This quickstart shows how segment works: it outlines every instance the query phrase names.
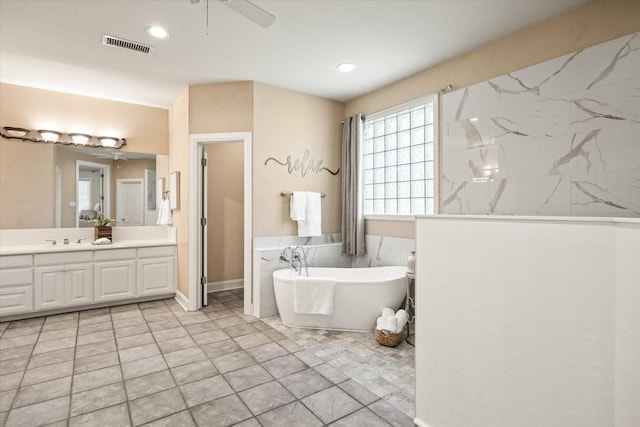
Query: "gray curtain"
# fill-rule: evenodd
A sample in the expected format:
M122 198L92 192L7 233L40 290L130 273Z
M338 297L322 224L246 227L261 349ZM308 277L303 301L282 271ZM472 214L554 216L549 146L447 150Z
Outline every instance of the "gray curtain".
M363 135L363 117L361 113L345 119L343 126L342 149L342 221L341 225L342 237L342 254L361 256L366 254L365 242L362 192L361 151Z

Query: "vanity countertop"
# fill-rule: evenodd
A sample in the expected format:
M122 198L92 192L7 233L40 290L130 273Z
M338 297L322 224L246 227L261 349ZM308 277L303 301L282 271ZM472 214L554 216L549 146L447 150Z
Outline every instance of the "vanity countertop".
M105 245L96 245L84 242L80 244L72 243L66 245L62 244L50 245L52 244L39 244L4 246L0 246L0 256L9 255L23 255L47 253L73 252L82 251L97 251L118 249L131 248L153 247L162 246L176 246L176 242L166 239L147 239L143 240L126 240Z

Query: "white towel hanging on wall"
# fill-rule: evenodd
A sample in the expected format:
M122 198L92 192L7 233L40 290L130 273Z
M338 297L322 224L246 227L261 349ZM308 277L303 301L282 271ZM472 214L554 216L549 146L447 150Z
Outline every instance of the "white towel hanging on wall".
M298 236L304 237L309 236L322 236L321 221L321 194L316 192L306 192L306 196L305 215L303 220L298 220Z
M157 225L172 225L172 213L170 205L170 201L168 197L167 197L162 200L158 212Z
M290 197L290 218L295 221L301 221L305 220L305 215L307 200L307 192L299 191L293 191Z

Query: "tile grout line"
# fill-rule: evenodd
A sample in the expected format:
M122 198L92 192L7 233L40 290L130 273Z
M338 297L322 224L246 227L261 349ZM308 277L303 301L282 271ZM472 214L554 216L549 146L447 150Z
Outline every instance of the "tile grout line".
M228 396L234 395L241 403L251 416L239 422L245 422L252 419L261 424L257 417L278 409L288 405L299 404L304 408L324 425L326 425L312 409L306 405L302 400L334 387L344 393L355 401L359 405L356 409L330 422L333 423L348 417L360 411L365 408L372 413L378 418L388 425L389 421L377 412L370 408L370 406L380 401L389 402L343 371L344 366L337 367L332 364L332 359L318 354L317 349L318 341L314 345L313 337L318 337L322 340L321 334L311 334L309 338L304 340L305 344L299 344L299 338L286 333L288 329L283 327L278 328L260 319L253 321L242 316L239 310L241 308L235 306L242 300L234 294L222 299L212 298L221 310L201 311L206 318L203 322L183 323L183 317L177 315L170 304L164 300L160 300L162 309L158 314L167 312L172 314L168 320L175 320L180 328L185 331L186 335L194 344L193 348L196 348L203 352L202 346L219 343L219 341L201 344L194 339L194 335L210 332L212 331L209 329L197 332L197 328L190 329L189 326L207 323L211 323L218 330L225 334L231 341L234 345L240 348L236 351L227 354L242 352L253 362L250 366L245 366L230 370L223 373L209 356L207 353L204 354L205 360L213 366L217 371L217 375L229 386L232 392ZM276 383L285 390L293 397L292 401L274 407L270 407L262 412L256 414L248 407L246 402L240 397L240 393L247 391L271 382ZM314 391L313 393L298 398L294 391L286 386L283 380L288 377L308 370L312 371L328 381L328 385L325 389ZM229 382L227 378L230 374L253 366L257 366L265 370L268 376L269 380L238 391ZM150 325L154 323L148 321L144 314L147 310L138 303L136 305L136 311L139 311L145 326L159 352L173 382L173 387L177 388L185 405L185 410L189 412L190 419L197 425L197 422L192 412L192 408L188 404L187 400L171 368L167 362L166 353L162 352L160 344L154 332L162 331L174 328L152 330ZM263 364L270 361L290 354L305 366L299 371L293 372L278 378L263 366ZM110 324L116 351L119 369L121 377L120 384L124 390L125 402L127 406L129 421L133 424L133 419L127 387L123 367L123 362L120 353L120 345L116 336L116 326L111 307L108 311ZM72 417L71 416L71 406L75 379L76 357L78 353L78 347L80 327L80 312L77 312L76 321L72 367L68 414L66 421L68 425ZM286 353L275 357L271 357L260 362L256 359L257 355L252 354L250 351L255 348L273 343L283 349ZM229 335L226 330L217 323L232 316L239 318L243 322L229 325L228 328L247 325L252 327L256 331L233 336ZM39 326L38 336L32 348L21 380L11 405L7 413L7 417L13 408L22 384L24 382L28 366L31 362L36 347L46 324L47 316ZM372 394L376 399L366 404L358 399L355 394L355 389L350 392L343 388L345 384L350 381ZM268 338L268 342L247 347L243 346L237 339L245 336L260 333ZM317 366L326 365L340 374L343 378L336 382L317 370ZM183 410L179 410L163 417L152 419L144 422L156 422L183 412ZM208 316L210 314L224 311L230 314L214 319ZM319 363L310 359L306 356L301 358L299 353L308 352L308 356L315 357ZM87 414L100 410L102 410L122 404L122 402L92 411L87 412ZM284 340L289 340L295 346L281 344ZM139 397L139 399L160 393L166 390L162 390L158 392ZM212 377L206 377L183 384L184 385L189 384ZM0 333L0 337L5 337L8 327ZM217 398L200 403L196 406L217 400ZM108 368L103 367L86 372L91 372ZM192 362L182 365L177 365L176 367L189 365L197 362ZM166 321L159 316L157 322L161 322ZM310 360L315 365L310 365L306 360ZM155 373L154 372L141 376L140 378ZM94 390L99 387L94 387L85 391ZM149 311L157 309L154 307L150 307ZM171 352L184 350L179 348ZM164 341L167 341L180 338L172 338ZM325 338L330 339L331 337L324 335ZM187 313L185 317L190 316ZM150 312L151 315L156 313Z
M131 426L134 426L133 419L131 412L131 408L129 402L128 392L126 386L123 368L123 364L120 356L120 352L117 338L116 333L116 329L113 318L112 314L112 310L110 307L109 314L111 323L113 331L113 336L115 348L116 355L118 359L118 364L122 380L121 379L121 384L124 391L125 397L125 402L127 409L127 413ZM139 311L139 304L135 304ZM117 406L119 404L116 404L109 407Z

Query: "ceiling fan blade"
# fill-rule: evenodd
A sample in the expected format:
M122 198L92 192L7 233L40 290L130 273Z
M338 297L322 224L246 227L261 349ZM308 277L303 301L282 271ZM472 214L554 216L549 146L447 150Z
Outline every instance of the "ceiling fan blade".
M225 5L231 9L264 28L266 28L273 24L276 18L275 16L251 2L247 0L219 0Z

